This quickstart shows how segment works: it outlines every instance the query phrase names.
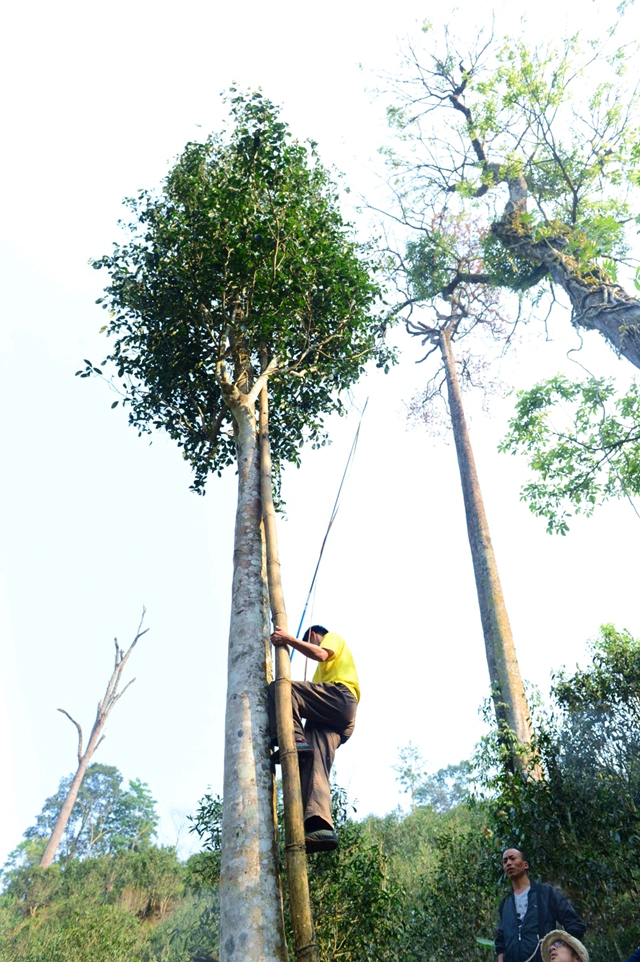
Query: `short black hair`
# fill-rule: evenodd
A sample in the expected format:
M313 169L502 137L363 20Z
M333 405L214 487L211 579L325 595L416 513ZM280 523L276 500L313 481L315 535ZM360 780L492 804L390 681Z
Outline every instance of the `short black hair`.
M530 860L525 852L521 849L514 845L510 845L505 847L502 854L510 849L518 852L523 860L528 863L530 869L531 868L531 864Z
M321 625L313 625L305 631L302 640L307 643L312 632L320 635L324 637L329 632L326 628Z

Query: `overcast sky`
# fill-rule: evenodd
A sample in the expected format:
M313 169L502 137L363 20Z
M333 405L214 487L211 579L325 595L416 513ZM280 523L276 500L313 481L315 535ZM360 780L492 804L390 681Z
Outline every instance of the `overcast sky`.
M75 730L57 708L65 708L89 730L113 661L113 636L128 645L145 604L149 631L133 655L127 675L138 679L115 710L96 759L148 782L162 814L161 840L173 844L204 791L222 788L223 727L235 485L233 471L211 480L204 499L189 492L190 471L169 439L138 439L102 382L73 377L85 358L101 361L103 315L94 302L107 278L87 263L111 248L123 197L158 184L185 143L218 128L225 112L219 94L231 84L264 88L298 137L314 137L324 161L344 171L354 188L373 196L378 188L377 148L385 140L384 101L373 98L377 73L394 70L402 37L418 35L421 21L438 16L438 6L402 0L376 8L361 2L219 4L188 0L179 5L130 0L101 5L62 1L14 6L5 14L2 33L3 120L1 250L2 269L0 576L2 774L0 860L13 847L75 761ZM426 379L418 345L399 335L403 362L388 376L373 374L355 392L353 415L331 424L332 446L304 455L302 468L285 472L286 521L281 524L284 587L293 626L298 620L363 401L370 396L356 459L324 560L311 617L346 636L357 659L363 694L355 736L338 754L337 773L362 814L390 812L401 800L392 767L399 747L414 742L434 769L468 756L481 731L477 708L489 690L454 447L406 426L403 404ZM627 504L616 504L573 526L568 538L551 538L518 498L525 471L519 460L495 453L513 402L496 398L490 418L469 398L470 423L490 524L523 676L547 691L551 671L585 661L586 643L606 621L640 634L637 604L637 519ZM506 384L524 387L569 365L565 351L577 345L566 310L559 307L551 322L552 343L534 326L498 371ZM539 3L523 28L513 4L497 7L496 32L522 28L528 37L573 28L571 0ZM629 380L634 372L592 336L582 356L588 367ZM463 31L490 17L491 4L463 0L450 16ZM580 13L609 23L615 3L582 3ZM639 21L633 10L626 29L632 39Z

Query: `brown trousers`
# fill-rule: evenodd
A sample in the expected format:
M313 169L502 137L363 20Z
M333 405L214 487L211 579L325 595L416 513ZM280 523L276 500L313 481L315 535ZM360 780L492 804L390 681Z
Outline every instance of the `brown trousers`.
M302 753L300 768L302 799L305 821L314 816L321 818L329 827L333 828L329 776L337 748L349 738L354 731L357 700L347 687L339 683L318 683L293 681L291 685L293 722L296 739L304 738L314 750L312 759L306 759L306 753ZM272 742L277 740L277 731L275 707L275 683L269 685L270 726ZM306 725L302 726L302 719L306 719Z

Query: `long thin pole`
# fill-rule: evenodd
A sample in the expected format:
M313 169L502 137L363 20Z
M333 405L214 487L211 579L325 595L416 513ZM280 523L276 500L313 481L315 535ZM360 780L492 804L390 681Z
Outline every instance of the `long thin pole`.
M300 637L300 635L314 587L323 555L327 540L338 511L342 490L351 464L354 458L357 446L361 424L368 404L368 397L363 407L357 429L345 467L331 515L321 547L304 608L296 634L296 637Z
M290 658L287 646L276 646L276 712L282 776L285 820L285 844L289 893L296 957L301 962L320 962L312 916L308 882L301 788L291 706ZM272 469L268 422L268 392L265 384L260 395L260 414L261 492L267 554L268 585L273 623L286 631L288 626L282 586L275 511L272 493Z

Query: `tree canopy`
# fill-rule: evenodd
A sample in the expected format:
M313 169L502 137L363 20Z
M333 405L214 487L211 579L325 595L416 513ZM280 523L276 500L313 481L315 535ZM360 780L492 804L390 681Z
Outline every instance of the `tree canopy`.
M633 382L626 394L618 394L613 378L592 378L573 382L560 374L527 390L518 391L515 412L500 446L501 450L512 453L521 452L526 456L534 478L523 486L522 497L536 515L546 518L548 531L566 535L572 514L591 515L597 506L612 498L631 498L640 494L640 396L637 383Z
M551 701L535 720L536 740L544 779L538 782L523 778L521 773L505 774L489 752L481 753L479 769L492 813L490 829L501 847L516 846L527 853L534 875L561 886L588 923L589 950L596 960L605 959L617 950L620 960L632 952L640 940L637 911L640 888L639 860L640 824L640 757L638 680L640 668L640 643L627 632L606 624L592 645L592 663L585 668L560 672L555 677Z
M400 135L388 153L395 201L393 216L403 224L422 232L436 250L444 244L431 230L432 215L446 206L455 214L483 216L486 222L482 269L474 271L477 282L520 292L536 289L565 292L571 303L573 324L600 331L614 349L640 367L640 304L618 284L619 268L628 261L629 227L635 224L640 163L637 141L639 97L627 68L631 50L615 46L614 30L603 33L593 44L579 35L533 48L517 37L498 40L484 30L470 49L456 40L450 27L439 42L431 26L424 27L424 44L408 45L402 75L391 82L394 101L388 116ZM445 293L470 278L457 270L433 273L433 283Z
M146 784L136 779L130 781L128 789L122 787L122 774L113 766L94 763L88 767L60 845L57 857L63 860L143 848L149 845L155 833L158 822L154 801ZM73 775L61 779L58 791L46 801L34 825L26 830L25 839L46 839L50 836L68 792Z
M246 95L230 92L231 130L188 145L158 191L143 190L127 203L135 218L127 227L130 238L93 264L108 271L111 279L103 303L111 315L105 330L115 343L104 363L115 364L130 422L142 432L161 426L176 440L195 472L194 488L202 492L207 475L232 463L235 457L232 413L227 403L237 389L249 394L259 374L269 373L271 397L270 436L275 470L285 461L298 462L302 442L323 443L322 417L344 407L339 394L359 376L369 359L385 366L393 356L383 343L386 323L373 312L381 290L372 275L375 266L372 254L359 244L340 213L336 189L313 144L295 142L275 106L258 92ZM88 363L83 375L103 370Z

